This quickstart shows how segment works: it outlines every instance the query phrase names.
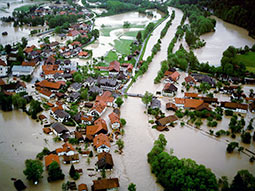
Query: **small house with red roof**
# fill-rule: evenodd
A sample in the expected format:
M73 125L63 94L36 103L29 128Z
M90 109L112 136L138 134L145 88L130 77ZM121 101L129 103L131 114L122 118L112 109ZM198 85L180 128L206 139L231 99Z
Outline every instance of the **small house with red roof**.
M120 128L121 124L120 122L120 118L119 115L115 114L117 113L112 112L108 117L109 117L112 129L116 129Z
M108 136L102 133L100 133L100 134L96 136L93 140L93 145L95 149L96 149L98 153L107 152L107 153L110 152L110 147L111 147L109 138L108 137Z
M0 60L0 77L4 77L8 75L8 67L6 63L1 59Z
M119 62L115 60L116 61L112 61L109 66L109 74L112 75L117 75L120 71L120 63Z

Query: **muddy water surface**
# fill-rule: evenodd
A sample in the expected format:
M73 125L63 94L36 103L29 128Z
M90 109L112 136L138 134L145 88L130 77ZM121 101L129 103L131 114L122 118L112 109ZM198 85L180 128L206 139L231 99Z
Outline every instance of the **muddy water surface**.
M237 26L223 21L223 20L216 17L212 17L217 20L216 21L216 31L202 35L201 38L205 40L206 41L206 45L202 48L200 49L194 50L195 55L197 56L200 62L206 62L208 61L210 65L219 66L220 66L220 61L222 57L224 51L231 45L237 48L243 47L247 44L250 48L255 43L255 39L254 39L249 36L248 35L248 31L243 28Z

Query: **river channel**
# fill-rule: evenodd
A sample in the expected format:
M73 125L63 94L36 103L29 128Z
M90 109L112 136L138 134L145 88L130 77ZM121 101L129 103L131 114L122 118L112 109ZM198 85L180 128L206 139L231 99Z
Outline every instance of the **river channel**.
M159 191L164 189L156 183L155 177L151 174L149 165L147 162L147 153L151 150L153 143L157 138L159 133L148 124L149 117L144 112L146 107L139 98L127 98L121 109L121 117L126 119L127 122L124 139L125 145L122 155L114 153L114 145L112 149L113 158L115 166L111 177L118 177L120 181L120 191L126 191L128 186L131 182L135 183L138 191ZM52 150L57 148L62 144L53 142L52 137L42 133L42 126L20 111L6 112L1 111L0 120L0 190L14 190L10 177L21 178L28 185L23 174L24 166L24 161L29 158L35 158L36 154L42 150L45 146ZM211 138L204 133L186 126L182 127L178 125L164 133L168 142L166 149L169 153L171 147L174 151L174 154L181 158L190 158L212 170L218 177L223 176L228 176L230 181L239 169L247 169L254 174L255 172L255 165L250 163L248 156L241 154L226 154L226 143L219 139ZM153 81L157 74L160 68L160 62L167 58L167 48L174 35L183 15L180 10L174 9L176 15L165 37L162 39L161 50L154 58L147 72L133 84L129 91L131 93L144 93L147 91L154 93L162 88L163 85L154 85ZM217 28L214 34L207 34L207 46L212 42L215 35L220 39L221 44L225 44L226 37L220 34L227 30L233 31L227 35L230 35L244 44L251 45L255 40L249 39L248 35L243 33L243 29L237 28L223 21L220 21L223 27ZM43 191L48 190L60 190L62 182L59 182L47 184L46 176L48 174L44 173L44 177L41 183L37 186L30 185L29 190ZM144 55L144 59L150 55L152 47L157 41L162 30L169 18L154 30L149 41ZM85 183L91 186L93 180L85 172L77 183ZM208 57L221 57L222 52L211 51L205 59L213 63ZM89 166L83 158L78 166L85 169L94 165L94 160ZM121 24L130 17L130 13L124 13L122 19L116 16ZM202 56L208 47L205 47L196 52L197 56ZM68 177L69 166L61 165L66 177ZM109 22L108 17L100 18L100 24ZM163 99L161 108L165 107L164 103L169 100ZM185 77L186 73L182 73L181 81ZM103 115L104 119L110 111ZM251 148L254 152L254 142ZM170 13L173 8L169 8ZM174 114L170 112L166 114ZM225 126L228 124L221 124Z

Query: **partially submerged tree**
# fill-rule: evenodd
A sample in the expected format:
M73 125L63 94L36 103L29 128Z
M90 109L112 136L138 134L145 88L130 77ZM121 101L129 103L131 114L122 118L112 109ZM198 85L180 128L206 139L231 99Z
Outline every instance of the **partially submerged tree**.
M26 176L28 180L33 181L34 184L38 184L37 183L42 177L43 169L43 165L41 161L37 160L35 160L29 159L25 161L25 164L26 168L23 172Z

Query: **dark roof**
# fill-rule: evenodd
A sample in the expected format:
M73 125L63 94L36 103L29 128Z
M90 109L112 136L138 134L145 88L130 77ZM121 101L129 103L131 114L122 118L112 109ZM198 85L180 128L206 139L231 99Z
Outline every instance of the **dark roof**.
M160 108L161 107L161 103L159 99L158 101L158 99L153 97L150 105L151 108Z
M109 179L93 180L93 188L92 190L96 191L109 189L114 188L118 188L119 186L119 182L118 178L111 178Z
M171 123L177 120L178 118L174 115L169 115L169 116L162 118L156 121L157 124L161 126L164 126L168 124L169 123Z
M58 133L62 133L70 131L61 123L57 122L52 124L52 128Z
M99 169L104 169L102 168L108 169L112 169L113 167L114 166L112 157L110 153L102 152L104 153L99 153L98 156L98 162L95 164L97 165Z
M74 92L70 94L70 98L74 100L79 98L81 94L78 92Z
M169 93L176 92L178 89L176 86L170 83L168 83L164 86L163 91Z
M82 86L82 84L80 83L74 82L76 83L71 84L70 87L76 90L80 89Z
M69 118L70 116L70 114L63 110L59 109L54 112L55 114L56 115L60 118Z

